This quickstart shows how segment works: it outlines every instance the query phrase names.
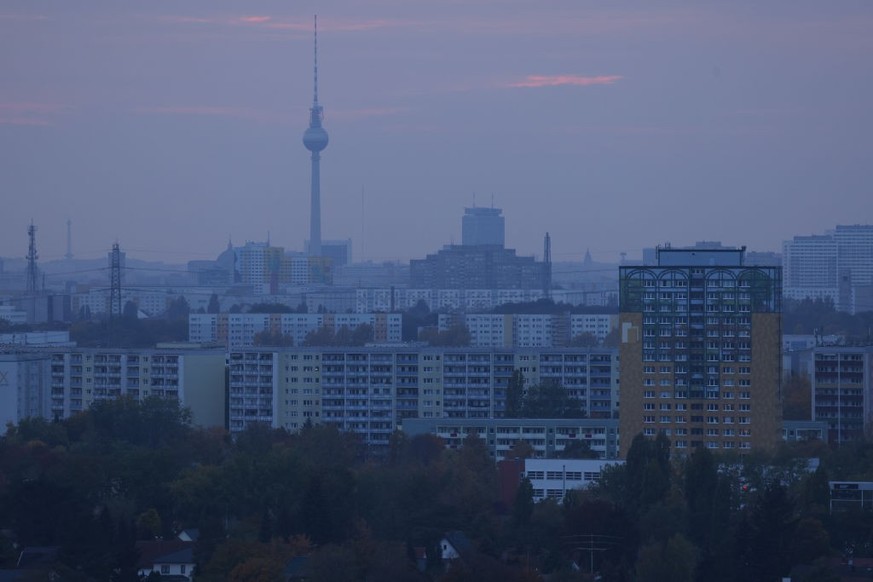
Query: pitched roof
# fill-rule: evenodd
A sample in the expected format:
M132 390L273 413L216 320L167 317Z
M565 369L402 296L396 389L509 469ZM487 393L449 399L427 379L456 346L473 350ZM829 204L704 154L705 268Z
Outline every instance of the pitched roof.
M139 552L138 568L150 568L156 563L193 563L193 550L194 546L193 542L189 542L178 540L171 540L167 541L140 541L136 542L136 548Z

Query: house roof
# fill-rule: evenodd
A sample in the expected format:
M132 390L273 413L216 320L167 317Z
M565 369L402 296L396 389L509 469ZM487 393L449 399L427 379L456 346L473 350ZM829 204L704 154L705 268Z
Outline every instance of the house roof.
M167 541L137 541L136 548L139 552L138 568L150 568L156 563L168 563L185 564L194 563L193 556L193 550L194 546L193 542L189 542L178 540L171 540Z
M473 550L472 544L465 534L460 531L450 531L445 534L444 539L461 555Z

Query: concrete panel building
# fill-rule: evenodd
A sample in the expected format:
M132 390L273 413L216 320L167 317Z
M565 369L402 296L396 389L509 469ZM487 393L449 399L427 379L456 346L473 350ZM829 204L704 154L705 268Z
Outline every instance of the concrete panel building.
M814 370L812 381L813 419L827 423L827 442L838 445L844 443L863 439L873 426L873 346L861 347L818 347L813 350Z
M201 426L225 426L225 350L171 349L94 349L68 348L61 350L47 348L45 352L50 355L51 371L49 418L65 418L87 409L94 401L127 397L139 400L149 397L167 398L179 401L180 405L191 409L194 424Z
M522 371L526 386L548 381L561 385L580 405L580 414L605 419L616 417L618 402L618 365L616 351L603 349L555 349L521 350L402 346L397 347L245 349L229 352L229 429L234 432L243 430L252 423L261 422L295 431L308 421L332 423L342 430L359 434L368 445L387 446L390 435L408 418L436 419L440 418L484 420L503 417L506 407L506 391L514 371Z
M622 388L621 409L622 457L638 432L653 438L660 431L669 437L676 452L689 454L693 448L746 452L772 449L781 440L781 267L746 267L743 262L744 249L688 250L666 248L658 250L658 266L620 268L620 349Z

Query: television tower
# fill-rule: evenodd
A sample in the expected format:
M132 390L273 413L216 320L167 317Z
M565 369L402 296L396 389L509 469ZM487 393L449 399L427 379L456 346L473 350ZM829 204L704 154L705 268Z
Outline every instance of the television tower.
M320 152L328 146L328 133L322 128L323 110L318 101L317 37L317 14L314 18L314 91L313 104L310 110L310 123L303 137L303 144L311 153L311 202L309 255L319 257L322 253L320 202Z

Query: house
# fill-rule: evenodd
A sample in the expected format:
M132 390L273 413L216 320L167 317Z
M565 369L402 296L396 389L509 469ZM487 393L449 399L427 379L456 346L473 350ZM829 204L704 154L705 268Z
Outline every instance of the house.
M180 540L170 541L140 541L135 544L140 556L137 567L139 576L144 577L154 572L159 573L163 580L176 580L180 582L193 580L193 573L195 566L193 551L195 545L191 542Z
M457 531L451 532L447 532L441 540L439 545L441 557L444 562L454 560L460 558L474 550L472 544L463 532Z

